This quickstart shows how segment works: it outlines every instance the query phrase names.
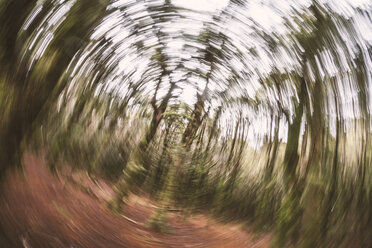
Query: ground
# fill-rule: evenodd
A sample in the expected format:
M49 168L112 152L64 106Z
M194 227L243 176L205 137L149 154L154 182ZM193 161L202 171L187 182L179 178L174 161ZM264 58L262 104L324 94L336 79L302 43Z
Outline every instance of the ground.
M112 196L112 189L103 179L94 184L85 173L74 173L75 184L65 177L51 174L45 165L45 161L42 157L27 153L23 159L23 172L15 171L9 173L3 186L2 197L0 203L0 220L7 238L6 244L0 245L2 247L48 248L52 247L87 248L102 247L106 248L113 247L152 247L170 247L179 248L184 247L247 248L251 247L260 248L268 247L270 239L269 235L258 237L241 225L235 224L222 224L203 215L190 216L186 218L179 212L171 212L168 216L169 233L163 233L157 232L146 226L146 221L157 206L145 197L131 196L128 205L124 207L123 215L111 213L105 206L105 202Z

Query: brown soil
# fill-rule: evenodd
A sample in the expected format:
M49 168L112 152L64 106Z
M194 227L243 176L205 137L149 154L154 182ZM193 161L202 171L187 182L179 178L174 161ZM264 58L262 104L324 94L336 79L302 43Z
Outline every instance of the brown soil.
M186 219L177 212L173 212L168 215L168 221L169 233L160 233L148 228L145 224L156 205L144 197L132 196L122 215L115 215L106 208L104 203L111 197L112 193L111 187L102 180L95 183L84 173L73 173L74 183L64 177L52 175L45 166L45 162L42 158L28 153L23 157L23 172L13 172L8 175L3 188L2 197L0 201L0 220L7 238L7 244L0 244L0 247L51 248L58 247L78 248L82 247L91 248L100 247L104 248L115 247L172 247L176 248L187 247L210 247L223 248L227 247L246 248L252 247L259 248L268 247L270 236L257 238L250 232L236 224L220 224L202 215L191 216Z

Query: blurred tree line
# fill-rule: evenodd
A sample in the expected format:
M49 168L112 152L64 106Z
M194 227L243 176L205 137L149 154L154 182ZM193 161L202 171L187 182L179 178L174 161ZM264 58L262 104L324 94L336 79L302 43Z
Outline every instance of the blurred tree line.
M0 175L3 179L7 168L18 164L23 150L29 148L45 150L52 170L61 170L68 164L79 170L85 170L93 177L103 177L112 183L117 195L107 205L114 211L120 211L130 192L149 195L161 205L148 222L155 228L166 231L166 214L170 208L176 206L190 212L206 212L227 221L235 220L250 223L259 231L275 233L272 247L371 247L372 217L371 213L372 199L369 99L370 70L368 66L371 49L358 39L354 21L315 1L309 6L284 19L291 33L269 33L255 24L255 34L268 48L267 52L274 57L287 47L295 49L297 66L282 69L272 66L270 72L258 77L259 88L253 97L244 93L249 75L248 69L235 66L235 60L244 60L244 52L225 31L218 28L233 20L236 9L244 9L246 2L231 0L225 8L203 24L202 31L195 36L183 33L179 36L198 45L181 48L186 52L191 48L198 55L189 59L200 63L200 68L191 67L183 57L175 62L168 50L168 44L173 37L167 30L166 25L184 18L182 10L167 0L158 5L144 4L143 10L148 14L145 20L130 19L130 11L126 17L133 25L128 36L141 38L141 33L150 28L157 44L150 47L137 40L132 47L139 56L149 56L152 90L146 89L146 79L125 81L126 93L122 96L105 90L100 83L110 79L110 74L118 64L110 64L110 56L95 57L93 68L98 73L72 78L92 39L91 35L112 11L107 1L67 1L63 3L14 0L0 2L0 61L2 69L0 73ZM263 114L270 125L259 146L253 149L247 142L254 117ZM178 92L185 80L193 75L206 83L195 92L195 102L191 105L178 100ZM30 47L41 27L54 33L42 55ZM344 101L346 87L357 88L353 107L359 114L349 119ZM59 9L64 3L69 9L63 16L64 20L51 26L41 18ZM318 59L327 52L339 69L335 74L328 73L324 60ZM100 54L99 47L113 45L109 38L96 41L91 50ZM224 71L227 75L220 90L213 84ZM249 48L250 56L258 59L261 55L253 48ZM30 11L40 11L30 23ZM353 54L344 37L355 45ZM350 69L342 70L345 58ZM184 73L180 79L174 74L177 70ZM341 56L336 48L345 52Z

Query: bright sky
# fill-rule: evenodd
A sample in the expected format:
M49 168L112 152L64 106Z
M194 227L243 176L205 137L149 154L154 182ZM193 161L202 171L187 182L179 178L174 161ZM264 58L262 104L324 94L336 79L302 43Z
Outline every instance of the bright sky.
M220 9L224 7L228 4L229 0L173 0L172 3L179 6L195 10L200 11L214 11L218 9Z
M72 84L96 75L91 71L99 56L108 58L105 62L107 67L114 66L115 68L105 82L101 82L101 89L108 91L114 91L120 95L127 95L129 90L128 85L132 82L138 81L145 76L149 76L144 91L152 96L155 82L154 78L155 72L149 70L154 49L139 55L133 46L140 38L129 35L134 19L152 23L145 7L134 0L111 1L109 8L114 10L102 22L91 36L91 41L78 57L72 75ZM292 40L284 40L289 48L279 47L276 56L268 55L269 51L262 39L258 38L252 26L270 34L275 33L281 35L285 39L289 28L283 24L283 17L289 17L294 8L301 11L310 4L312 0L247 0L244 8L229 9L234 14L235 20L227 18L222 20L219 27L229 38L235 46L243 52L244 63L235 58L223 62L232 66L239 72L244 71L251 74L241 84L250 97L254 96L260 88L256 86L260 74L263 75L275 67L282 71L296 66L296 55ZM200 32L207 22L211 20L212 15L227 6L230 0L172 0L172 4L197 11L184 13L186 18L158 25L170 37L165 43L165 50L172 60L167 64L176 65L182 58L190 69L210 70L207 66L192 58L200 48L200 44L190 43L195 50L182 51L185 41L180 36L181 32L196 37ZM354 18L356 33L351 35L347 31L340 29L342 35L350 54L352 54L355 40L363 44L363 51L372 44L372 24L368 15L355 11L356 6L371 12L372 0L323 0L333 11L348 18ZM54 1L55 8L46 15L43 22L30 38L28 48L34 55L29 64L30 69L42 55L53 39L54 32L64 20L75 0ZM347 56L343 48L337 47L338 58L341 62L342 68L335 67L334 57L328 50L320 51L317 57L317 66L322 75L334 76L340 70L348 71ZM206 81L196 77L188 77L189 84L181 84L182 90L178 99L191 105L196 101L196 90L203 90ZM340 78L340 88L343 94L340 98L344 107L344 116L356 116L350 100L355 94L355 89L348 87L350 79ZM252 120L250 132L253 134L268 133L267 116L262 110L262 115L257 114ZM209 90L222 90L232 72L221 63L216 76L220 82L212 82ZM141 30L142 39L145 46L150 47L159 43L150 24L148 30ZM40 1L25 22L24 29L25 31L41 12L44 2ZM113 41L111 45L97 48L96 41L104 38ZM166 93L169 83L169 79L165 79L159 92L159 98ZM236 113L231 112L231 117L227 115L227 122L236 118ZM129 7L124 10L129 13L129 17L124 17L121 7ZM174 70L173 77L181 77L182 72ZM255 50L258 56L252 57L251 48ZM163 3L163 0L151 1L151 4ZM230 90L230 94L239 94L239 90ZM367 59L368 68L372 68L372 62ZM287 98L290 98L290 88L288 92ZM365 57L370 57L366 52Z

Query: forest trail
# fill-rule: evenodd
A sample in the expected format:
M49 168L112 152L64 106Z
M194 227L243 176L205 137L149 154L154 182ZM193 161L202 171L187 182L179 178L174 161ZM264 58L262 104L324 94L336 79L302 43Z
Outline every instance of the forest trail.
M258 238L252 233L238 225L217 223L202 215L193 216L186 219L178 213L170 213L168 219L169 233L160 233L148 228L145 224L151 213L157 206L144 197L133 196L124 210L125 215L115 215L105 208L104 202L112 193L111 188L102 180L98 180L98 184L93 183L84 173L75 173L73 178L85 186L80 188L67 180L62 176L56 177L50 173L43 158L27 152L23 159L23 173L15 172L9 173L5 182L3 196L0 203L0 222L4 225L6 234L10 241L10 247L40 248L61 247L77 248L84 247L92 248L97 247L155 247L205 247L226 248L230 247L243 248L264 248L269 246L270 239L269 235Z

